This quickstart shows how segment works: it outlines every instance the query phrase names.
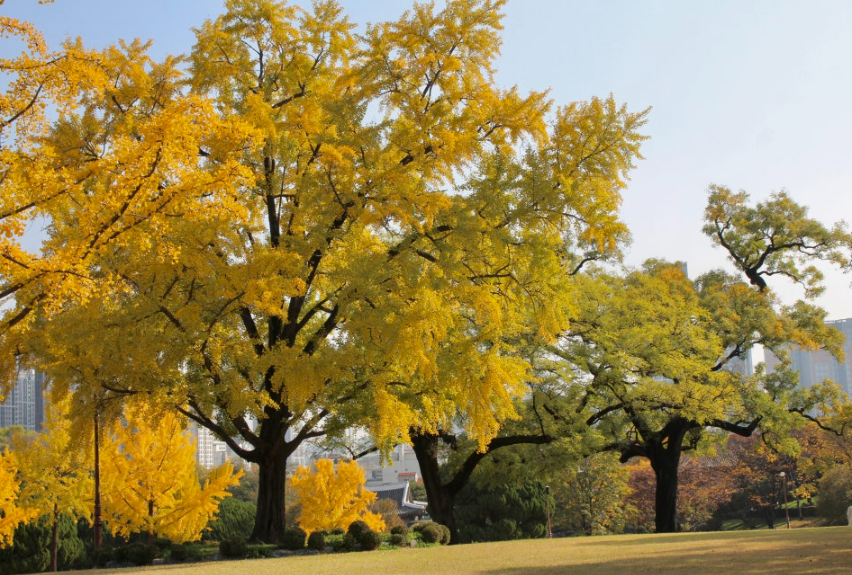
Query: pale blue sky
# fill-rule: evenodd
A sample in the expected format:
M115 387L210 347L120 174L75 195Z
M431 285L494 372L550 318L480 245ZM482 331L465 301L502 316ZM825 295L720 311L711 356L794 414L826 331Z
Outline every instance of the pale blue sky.
M649 256L688 261L691 276L724 264L723 257L699 231L707 186L713 182L748 191L755 198L766 198L770 192L785 189L798 201L811 207L811 214L827 223L852 217L852 111L852 3L845 0L720 0L697 2L650 0L509 0L506 12L503 52L497 81L506 86L516 84L523 90L550 88L553 99L563 103L611 94L635 110L654 106L645 132L653 138L643 146L645 158L634 171L621 213L634 235L627 262L637 264ZM154 38L154 55L187 51L193 40L190 28L222 11L219 0L58 0L42 7L33 0L6 0L0 12L35 22L53 46L67 36L82 36L88 46L103 46L120 38ZM411 4L404 0L341 0L354 23L374 22L396 17ZM820 301L833 319L852 317L851 276L830 274L828 292ZM801 293L792 287L780 291L789 301ZM12 42L0 39L0 54L8 54Z

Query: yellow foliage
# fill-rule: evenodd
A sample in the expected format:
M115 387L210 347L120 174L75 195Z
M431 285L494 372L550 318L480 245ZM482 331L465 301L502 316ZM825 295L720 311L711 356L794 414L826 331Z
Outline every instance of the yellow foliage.
M105 521L109 529L118 536L126 537L135 532L146 532L178 542L198 540L208 521L217 514L219 501L229 495L226 488L237 484L242 471L235 473L230 461L215 470L202 486L197 476L195 454L195 442L191 440L178 417L171 413L158 413L142 406L130 406L125 411L125 421L115 423L105 439L102 454L101 478Z
M82 518L91 519L93 504L92 452L90 446L71 434L70 398L66 396L51 403L48 409L44 430L35 436L26 438L16 437L13 442L19 461L19 470L23 485L21 496L29 506L38 510L40 516L50 515L55 522L59 515L66 515L76 519Z
M385 524L380 515L369 511L370 504L376 499L376 494L364 489L365 479L364 472L355 461L341 461L336 464L330 459L322 459L315 462L316 471L300 466L289 482L295 490L302 507L298 525L309 534L315 531L339 528L346 529L355 520L362 520L374 531L384 531Z
M20 506L19 499L19 493L20 483L17 472L16 459L14 453L10 453L8 449L0 453L0 548L7 546L12 544L15 529L19 524L26 523L39 515L38 510Z

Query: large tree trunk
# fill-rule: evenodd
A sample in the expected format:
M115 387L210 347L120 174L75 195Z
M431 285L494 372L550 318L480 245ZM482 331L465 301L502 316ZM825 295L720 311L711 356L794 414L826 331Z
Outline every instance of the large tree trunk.
M680 452L675 455L666 450L661 450L661 455L652 459L651 464L656 476L655 507L655 527L657 533L672 533L678 531L677 520L678 471Z
M457 542L457 532L453 512L455 493L442 483L438 458L438 445L439 439L437 435L427 434L411 433L412 446L419 465L427 495L429 514L433 520L449 528L451 533L451 543Z
M281 543L286 526L285 494L287 479L287 466L286 457L280 457L270 456L258 463L259 469L259 480L256 521L252 535L252 540L266 543Z
M660 434L652 440L647 441L646 452L656 476L655 505L655 532L660 533L672 533L678 531L677 512L679 469L679 465L683 449L683 441L686 434L692 424L685 419L675 418L668 423Z

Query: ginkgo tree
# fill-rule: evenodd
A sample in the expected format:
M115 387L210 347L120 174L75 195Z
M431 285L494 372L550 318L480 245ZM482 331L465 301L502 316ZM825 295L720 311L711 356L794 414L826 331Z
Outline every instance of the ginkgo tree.
M241 472L235 472L230 461L213 470L202 486L196 473L195 442L190 439L180 418L172 412L159 413L143 406L135 405L125 410L124 421L115 423L108 434L102 450L102 465L101 472L104 509L106 524L113 534L126 538L133 533L147 533L151 536L165 537L179 543L198 540L207 524L217 514L219 501L230 495L226 489L238 483Z
M50 569L55 572L58 568L58 533L60 516L67 516L74 520L91 518L93 489L91 452L84 443L70 433L69 411L71 407L69 396L52 402L46 410L47 414L43 432L36 435L16 437L13 443L19 462L19 472L22 482L21 498L30 508L38 510L39 515L48 517L51 528L50 559Z
M383 449L409 439L410 429L432 434L461 416L469 436L484 447L516 412L513 399L522 394L529 363L513 352L513 335L523 332L551 339L568 321L571 293L564 274L597 254L611 252L627 233L617 214L628 172L638 155L647 112L632 112L610 97L556 107L544 93L497 87L493 77L500 41L502 0L452 0L441 8L419 3L395 21L369 25L360 37L335 1L319 1L308 10L269 0L228 0L224 14L200 25L185 67L176 59L154 62L139 41L93 52L74 41L56 53L26 53L61 90L41 92L22 84L8 114L20 112L16 144L3 150L2 217L8 226L44 215L50 223L42 255L20 254L11 228L2 265L2 294L16 298L5 319L2 347L57 371L99 374L75 380L77 393L94 397L105 384L111 393L145 393L217 433L237 454L260 467L256 539L275 542L283 536L287 458L301 443L360 421ZM57 101L57 121L23 124L38 101ZM25 78L29 59L9 62Z
M291 478L290 483L295 490L301 509L298 521L301 528L309 534L315 531L329 531L335 528L347 529L351 523L357 520L363 521L374 531L384 531L385 524L381 516L370 511L370 505L377 497L376 493L369 491L365 488L365 474L357 462L341 460L336 463L329 459L320 459L314 462L314 471L301 465Z
M24 524L38 516L38 510L24 505L20 500L20 482L15 454L6 448L0 455L0 548L12 545L15 530L20 524Z

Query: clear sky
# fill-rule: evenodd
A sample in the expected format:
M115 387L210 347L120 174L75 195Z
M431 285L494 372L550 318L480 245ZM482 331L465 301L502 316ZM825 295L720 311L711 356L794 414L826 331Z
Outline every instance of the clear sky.
M650 136L626 194L622 214L634 237L626 260L635 266L650 257L687 261L692 276L725 264L723 255L699 232L707 187L711 182L747 191L757 200L783 189L826 224L852 217L852 1L843 0L715 0L711 2L684 2L677 0L509 0L506 11L504 40L497 81L506 86L517 84L523 91L549 89L558 104L612 94L635 111L653 106L646 132ZM34 22L53 47L67 36L82 36L87 45L98 48L121 38L153 38L155 56L187 51L193 40L191 28L222 11L220 0L55 0L54 4L38 5L36 0L5 0L0 12ZM407 0L340 0L353 22L363 23L395 18L411 5ZM830 273L827 294L819 301L833 319L852 317L852 276ZM779 290L788 302L802 294L794 286ZM19 48L7 40L0 40L0 55Z

